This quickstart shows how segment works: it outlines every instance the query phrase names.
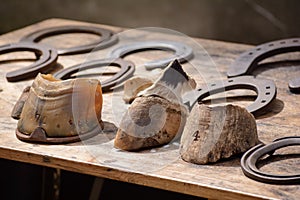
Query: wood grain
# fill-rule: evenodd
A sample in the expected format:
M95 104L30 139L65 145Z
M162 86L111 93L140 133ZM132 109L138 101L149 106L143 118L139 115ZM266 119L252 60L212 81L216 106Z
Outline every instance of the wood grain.
M179 146L178 139L162 147L140 152L125 152L113 148L114 129L110 129L88 140L70 144L60 145L46 145L26 143L18 140L15 135L16 122L10 116L13 106L24 88L31 84L32 80L15 83L8 83L5 78L5 73L25 65L29 62L0 62L0 88L4 91L0 91L0 157L2 158L62 169L142 185L213 199L298 199L300 195L300 185L273 185L256 182L244 176L240 167L240 156L209 165L197 165L185 162L180 158L178 150ZM273 103L268 112L257 119L258 134L261 141L267 143L279 137L299 135L300 125L300 95L291 94L287 87L287 81L296 76L300 76L299 55L296 53L270 59L256 72L258 77L274 79L278 88L277 100ZM108 28L116 32L121 32L121 39L128 41L151 39L174 39L185 42L194 48L195 56L189 63L184 64L186 71L195 78L198 84L211 83L216 80L226 78L226 72L229 66L239 54L252 47L248 45L201 39L188 39L182 36L146 34L144 30L131 30L126 34L122 33L123 28L92 24L96 26ZM87 25L88 23L59 19L49 19L0 36L0 44L16 42L25 34L38 29L60 25ZM122 90L115 90L114 92L104 94L104 102L103 117L104 121L118 124L126 106L122 100ZM143 62L155 58L171 55L167 52L155 51L132 54L126 57L136 64L136 75L157 76L159 69L149 73L142 66ZM64 68L92 59L106 57L111 48L106 49L88 54L83 54L71 56L62 56L57 60ZM300 173L300 157L263 166L263 169L274 173ZM47 38L47 43L60 46L64 42L68 45L78 44L78 40L74 41L70 38L57 37L52 40ZM8 60L18 58L23 59L29 57L28 53L19 52L0 56L0 60ZM230 98L231 103L242 105L248 105L253 98L244 99L237 102ZM299 153L299 148L289 148L279 151L283 153ZM247 91L229 91L227 95L254 94ZM96 37L84 35L84 42L91 42ZM293 61L278 62L277 61L282 59Z

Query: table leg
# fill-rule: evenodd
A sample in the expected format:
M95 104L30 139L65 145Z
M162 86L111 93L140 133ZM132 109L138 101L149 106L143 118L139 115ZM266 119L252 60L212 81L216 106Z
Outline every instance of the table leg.
M95 177L94 183L92 187L90 195L89 200L97 200L99 199L102 188L104 182L104 178Z
M60 187L60 173L61 173L60 169L51 168L47 167L43 167L42 188L41 199L44 200L57 200L59 199Z

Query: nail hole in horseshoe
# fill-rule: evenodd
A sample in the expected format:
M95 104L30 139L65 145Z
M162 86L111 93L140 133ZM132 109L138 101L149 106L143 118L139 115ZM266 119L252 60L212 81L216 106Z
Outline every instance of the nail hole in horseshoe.
M288 53L299 52L300 51L300 47L297 42L300 42L299 38L295 38L293 39L289 39L277 41L273 41L272 43L262 44L251 50L240 55L233 64L232 64L227 73L228 78L234 77L242 75L248 75L252 74L255 76L268 68L276 68L280 64L285 62L279 61L262 63L262 61L268 60L268 58L282 54ZM291 80L289 83L289 90L293 93L299 93L296 88L299 88L299 84L291 85ZM247 54L253 53L253 51L255 55L250 56ZM268 45L269 46L275 46L268 48L263 48ZM262 66L260 70L254 71L261 66Z
M272 42L271 44L267 45L271 47L271 46L275 46L274 45Z
M211 83L211 86L215 86L217 85L213 83L212 85Z
M252 55L254 53L250 52L249 51L249 55Z
M229 80L227 81L229 82L233 82L233 80L231 79Z
M270 86L266 86L266 89L270 89Z
M265 103L266 101L267 100L262 100L261 103Z
M264 94L269 95L270 95L270 92L267 92Z
M242 76L238 77L232 78L225 81L215 82L216 87L211 87L206 86L204 90L196 94L198 96L195 102L188 108L192 108L195 103L199 102L213 106L216 106L230 104L238 105L244 107L256 117L266 114L265 110L272 102L276 97L276 87L274 81L266 79L257 79L252 76ZM229 83L228 80L233 80L235 83ZM270 95L266 96L265 93L270 91ZM265 89L266 85L270 89L268 90ZM263 103L261 102L263 99Z

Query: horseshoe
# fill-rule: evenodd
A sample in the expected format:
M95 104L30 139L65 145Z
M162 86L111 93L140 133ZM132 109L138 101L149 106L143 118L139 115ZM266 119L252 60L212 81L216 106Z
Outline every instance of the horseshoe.
M176 54L168 58L157 60L152 61L144 63L144 65L146 69L151 70L157 68L162 68L166 67L169 63L176 59L180 62L184 62L189 59L192 58L193 54L192 48L184 44L176 42L170 41L145 41L141 42L137 42L128 44L118 47L110 52L109 57L116 58L121 58L129 54L142 51L149 50L159 50L172 51Z
M248 177L255 180L262 182L276 184L299 184L300 182L300 174L290 175L278 175L267 173L261 171L257 168L256 164L261 157L267 154L273 154L274 151L281 148L289 146L300 145L300 137L294 136L296 137L288 137L280 138L275 140L271 143L266 145L262 144L258 144L258 145L253 147L245 153L244 154L241 159L241 165L243 173Z
M266 43L260 45L252 49L241 54L230 67L227 73L227 77L233 77L243 75L250 74L258 67L259 67L258 63L263 60L272 56L284 53L300 51L300 38L291 38L289 39L279 40ZM300 77L289 82L289 88L291 92L296 93L300 93Z
M249 89L254 91L257 93L257 97L255 101L250 105L245 108L255 116L259 115L265 107L267 107L276 97L277 90L274 81L266 79L259 79L252 76L241 76L222 81L216 82L197 90L187 94L189 95L184 97L184 103L189 107L190 111L196 102L201 102L201 100L208 96L226 91L236 89Z
M34 78L39 72L44 73L46 73L58 63L56 63L58 56L57 51L53 48L48 46L37 44L32 43L28 43L22 42L24 43L7 44L9 45L0 46L0 54L4 54L13 52L22 51L27 51L34 52L37 57L37 61L30 65L24 68L9 72L6 75L6 79L10 82L14 82L19 81L30 78Z
M108 59L94 60L63 69L59 71L53 75L55 78L61 79L65 79L72 78L72 74L77 73L77 72L89 69L110 66L115 66L120 68L120 71L119 71L110 78L102 82L101 81L102 91L104 92L111 91L114 86L124 81L133 75L135 68L134 64L132 62L123 60L124 59L112 59Z
M25 41L34 42L36 43L47 37L57 35L68 33L87 33L94 34L100 36L101 36L101 38L94 42L90 44L69 48L60 48L57 50L59 55L69 55L89 52L94 49L98 50L103 49L117 43L118 39L116 35L114 35L112 31L103 28L88 26L58 26L60 27L55 27L39 30L35 32L29 34L25 36L21 39L21 41Z

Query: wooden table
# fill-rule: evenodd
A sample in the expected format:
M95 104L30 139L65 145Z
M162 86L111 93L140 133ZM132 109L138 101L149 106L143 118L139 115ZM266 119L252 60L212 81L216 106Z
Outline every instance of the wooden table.
M86 141L62 145L47 145L26 143L17 139L15 135L16 121L9 116L12 108L24 87L31 84L32 80L13 83L6 82L5 73L17 67L15 63L2 62L0 69L0 86L3 90L0 94L0 157L2 158L56 168L147 186L213 199L300 199L300 185L274 185L261 183L250 179L244 176L240 167L240 156L210 165L197 165L185 162L180 158L178 150L178 140L165 146L142 152L125 152L113 148L113 134L100 134ZM269 60L257 73L257 77L271 78L276 82L278 89L277 99L270 108L268 113L257 118L258 135L261 141L267 143L278 137L299 135L300 119L300 95L291 94L287 87L287 81L296 76L300 76L299 62L295 61L282 63L274 61L284 58L279 56ZM250 45L238 44L202 39L187 39L182 36L163 34L162 38L182 40L192 46L196 55L190 62L184 65L185 69L195 78L198 84L202 84L226 77L226 71L228 67L240 53L252 47ZM21 37L30 32L38 29L60 25L89 25L88 23L58 19L50 19L0 36L0 45L10 43L17 42ZM122 100L122 91L116 91L104 94L104 101L103 120L117 124L121 117L118 111L119 105L121 110L126 107ZM266 165L262 169L266 171L281 173L300 173L299 156L295 159L288 159ZM58 61L62 66L67 67L90 59L106 57L108 53L113 47L88 54L83 54L71 56L60 56ZM146 60L171 54L154 51L134 54L125 57L137 65L136 75L143 75L147 73L154 76L158 73L144 71L142 64ZM53 37L44 41L55 45L67 44L73 45L94 40L94 36L85 34L62 37ZM126 38L132 41L152 38L157 39L155 34L146 33L142 30L133 30L122 38L123 28L92 24L96 26L108 28L116 32L121 32L121 41ZM18 58L23 59L29 56L34 58L31 54L20 52L0 56L0 60ZM286 54L284 59L290 59L299 58L299 54ZM299 147L285 149L279 152L299 152ZM227 95L245 94L249 91L230 91ZM244 105L249 104L253 98L233 103ZM18 62L17 65L25 65L29 62ZM286 67L288 64L293 66Z

